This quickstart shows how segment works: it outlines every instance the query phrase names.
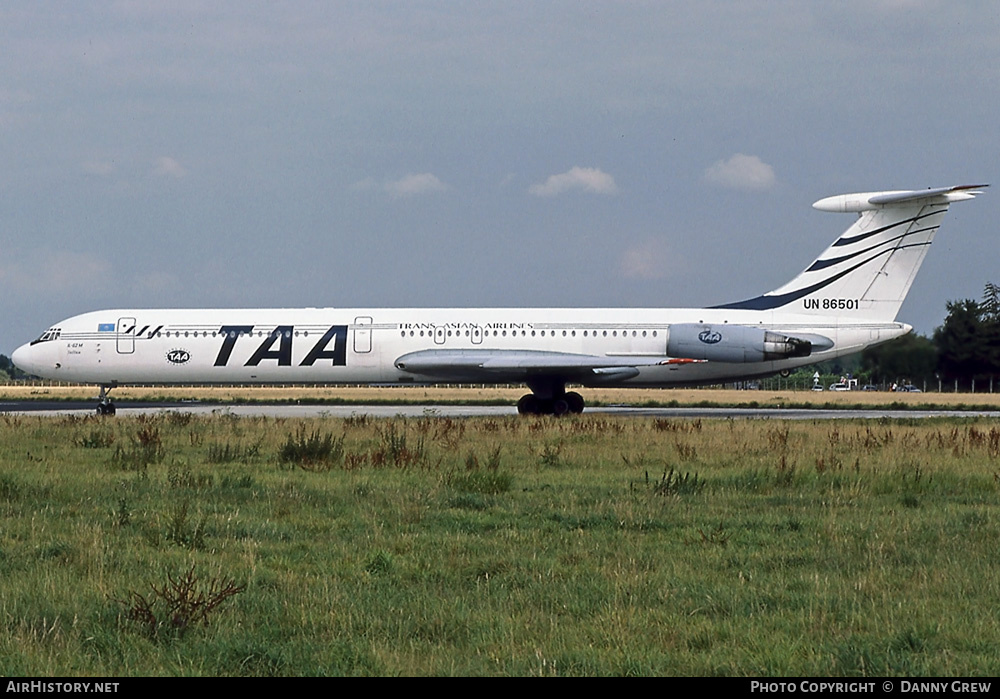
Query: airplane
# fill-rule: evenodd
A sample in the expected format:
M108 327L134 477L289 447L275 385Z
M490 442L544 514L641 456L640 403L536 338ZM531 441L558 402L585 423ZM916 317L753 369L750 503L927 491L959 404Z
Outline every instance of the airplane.
M108 393L116 386L135 383L184 384L282 383L329 384L525 383L531 391L517 402L518 413L560 415L584 411L584 397L566 386L668 387L713 384L784 374L796 368L864 350L911 332L912 326L894 320L950 204L974 198L988 185L962 185L921 190L896 190L837 195L813 203L817 210L858 214L857 220L799 275L777 289L749 299L705 308L498 308L122 309L91 312L65 319L13 353L12 362L28 374L55 380L99 385L98 414L113 415L116 408Z

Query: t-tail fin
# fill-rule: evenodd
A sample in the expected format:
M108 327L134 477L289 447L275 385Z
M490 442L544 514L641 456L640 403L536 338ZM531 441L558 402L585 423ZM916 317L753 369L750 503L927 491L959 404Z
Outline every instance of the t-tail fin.
M859 213L859 219L800 274L782 287L752 299L723 305L716 308L763 310L785 310L808 314L844 316L884 321L894 320L946 212L950 203L974 198L985 185L966 185L923 190L874 192L840 195L822 199L813 204L814 208L825 211Z

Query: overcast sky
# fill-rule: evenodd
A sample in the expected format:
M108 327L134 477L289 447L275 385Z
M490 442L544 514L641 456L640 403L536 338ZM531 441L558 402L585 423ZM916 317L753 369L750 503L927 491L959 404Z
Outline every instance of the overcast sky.
M129 2L115 2L0 2L0 352L7 354L66 316L98 308L220 306L702 306L738 300L775 288L795 275L852 222L852 215L821 213L809 208L820 197L846 192L1000 181L1000 3L923 0L624 2ZM944 320L947 299L980 298L986 281L1000 282L1000 185L977 200L953 206L899 317L926 335Z

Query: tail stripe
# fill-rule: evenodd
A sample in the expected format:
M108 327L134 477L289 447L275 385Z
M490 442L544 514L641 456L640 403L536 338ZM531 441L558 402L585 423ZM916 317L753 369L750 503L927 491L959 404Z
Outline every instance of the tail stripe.
M826 268L870 252L884 245L893 243L901 240L909 236L938 230L939 226L934 226L907 232L862 250L836 258L815 261L805 272L811 272Z
M930 246L930 242L917 243L897 246L880 252L826 279L804 288L795 291L777 295L762 295L745 301L709 307L717 309L768 310L772 310L793 302L822 289L883 255L890 254L901 249Z
M914 223L924 218L940 213L940 209L935 209L926 213L885 226L865 233L850 237L842 237L833 243L832 247L838 247L852 244L882 233L898 226Z

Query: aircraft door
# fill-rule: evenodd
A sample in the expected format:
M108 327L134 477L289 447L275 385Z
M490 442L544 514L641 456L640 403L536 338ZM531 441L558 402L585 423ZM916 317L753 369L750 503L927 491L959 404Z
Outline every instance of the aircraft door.
M116 349L119 354L132 354L135 350L135 338L136 318L123 317L118 319L116 330Z
M372 332L371 327L373 318L365 316L360 317L356 317L354 323L354 353L369 353L372 349Z
M481 344L483 337L483 331L481 327L477 326L473 326L471 330L471 340L473 344Z
M437 344L444 344L446 336L446 329L441 326L435 326L434 331L434 342Z

